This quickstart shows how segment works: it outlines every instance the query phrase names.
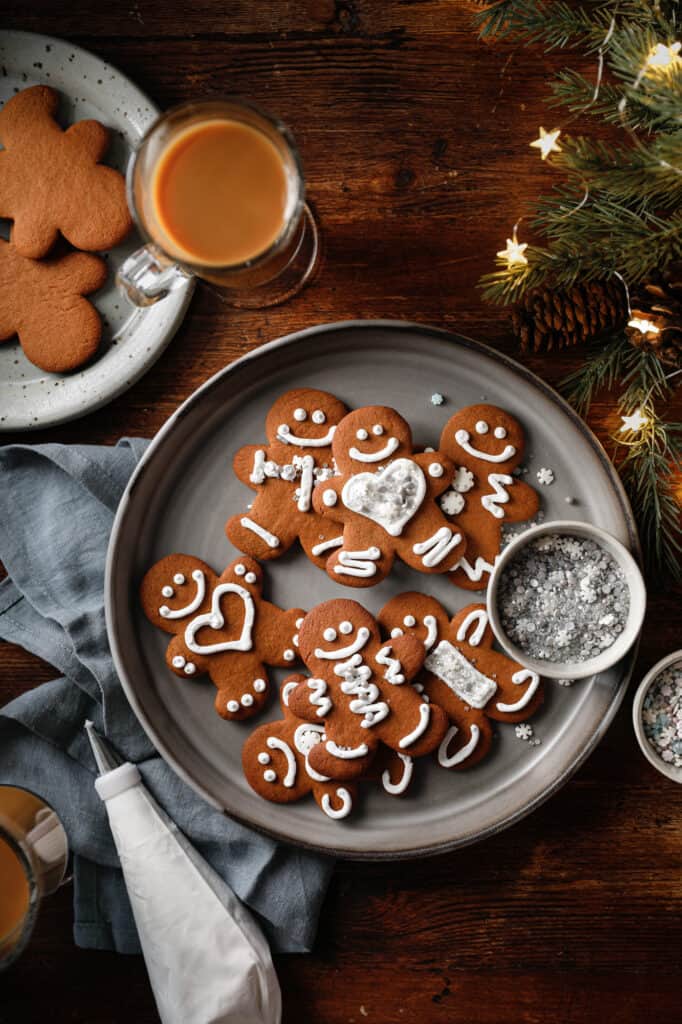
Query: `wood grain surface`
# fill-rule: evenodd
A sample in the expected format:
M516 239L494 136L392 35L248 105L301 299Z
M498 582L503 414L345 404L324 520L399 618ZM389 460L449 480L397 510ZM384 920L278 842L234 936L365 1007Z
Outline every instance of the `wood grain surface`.
M124 435L151 436L198 385L242 353L272 338L320 322L359 317L403 318L456 329L516 355L505 311L483 306L474 285L531 201L553 184L553 172L528 145L539 127L561 122L545 105L548 74L568 60L507 44L483 45L471 29L474 4L464 0L211 0L107 3L4 0L2 25L66 37L102 56L132 78L162 106L222 93L248 94L290 124L303 154L309 191L324 230L325 259L317 282L285 306L258 313L229 310L209 289L199 288L182 329L154 368L138 384L100 412L48 432L4 438L8 441L112 442ZM312 955L277 958L287 1024L469 1024L581 1024L679 1020L682 940L682 788L656 774L636 748L627 700L598 750L561 792L519 825L474 848L419 863L339 864L322 915L318 940ZM46 902L30 950L0 981L0 1023L147 1024L157 1019L142 960L76 949L72 944L70 890ZM681 642L680 594L653 587L635 678ZM51 677L52 669L13 646L0 647L0 704ZM544 379L555 384L583 358L577 351L525 360ZM603 440L620 420L607 393L594 408L591 424Z

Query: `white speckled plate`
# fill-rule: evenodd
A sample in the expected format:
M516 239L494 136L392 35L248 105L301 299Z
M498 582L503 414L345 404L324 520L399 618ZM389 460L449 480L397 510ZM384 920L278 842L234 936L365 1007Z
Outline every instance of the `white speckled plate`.
M117 290L114 281L117 267L130 252L143 243L134 231L123 244L105 255L111 269L107 284L91 298L102 316L104 325L103 339L97 356L85 367L70 374L48 374L27 361L17 340L0 344L0 430L36 429L76 418L102 406L127 389L148 370L162 352L181 323L193 290L192 282L178 289L159 303L144 310L136 310ZM94 55L61 39L19 31L1 31L0 36L0 102L4 103L17 91L39 83L57 88L62 98L58 116L64 125L86 118L96 118L112 130L112 142L105 161L124 172L129 153L158 114L157 108L130 80ZM7 238L9 225L5 221L3 235Z

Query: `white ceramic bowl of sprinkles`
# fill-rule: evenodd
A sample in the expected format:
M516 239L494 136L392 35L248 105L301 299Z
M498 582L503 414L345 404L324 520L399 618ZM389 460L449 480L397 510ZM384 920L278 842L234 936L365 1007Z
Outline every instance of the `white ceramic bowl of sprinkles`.
M584 522L558 521L533 527L516 537L500 554L486 593L489 620L498 642L515 660L543 676L555 679L580 679L605 671L625 655L639 635L646 607L646 589L639 567L627 548L605 530Z
M635 733L642 751L647 759L659 772L678 783L682 783L682 686L682 650L677 650L661 660L647 673L636 691L633 703L633 722ZM671 760L665 761L666 754Z

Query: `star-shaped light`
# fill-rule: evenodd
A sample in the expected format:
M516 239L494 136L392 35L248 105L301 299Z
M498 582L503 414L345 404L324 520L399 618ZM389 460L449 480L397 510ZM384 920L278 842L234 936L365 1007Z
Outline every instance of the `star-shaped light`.
M558 129L547 133L542 125L539 129L539 138L530 143L530 147L540 149L541 157L543 161L553 152L558 152L562 150L557 141L562 130Z
M524 253L528 246L528 243L518 243L516 232L513 232L513 238L506 238L506 249L497 252L497 256L501 259L506 259L508 267L519 266L528 264L528 260Z
M632 431L637 432L647 425L648 419L643 414L640 408L637 408L634 413L628 416L620 416L623 422L620 428L620 432Z
M666 68L681 59L679 55L682 48L682 42L675 42L668 46L661 43L657 44L650 53L647 58L646 63L646 68Z
M637 329L643 334L660 334L660 329L653 322L644 318L634 317L628 321L628 326Z

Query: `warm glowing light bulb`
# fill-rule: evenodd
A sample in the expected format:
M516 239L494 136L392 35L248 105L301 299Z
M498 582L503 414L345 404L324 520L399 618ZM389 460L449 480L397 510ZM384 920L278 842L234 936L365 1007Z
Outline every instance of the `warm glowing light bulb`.
M637 329L643 334L653 334L655 335L660 333L660 329L652 322L643 318L634 317L628 321L628 326Z
M530 144L531 148L537 148L540 152L543 161L553 152L558 152L562 150L557 141L561 133L560 128L547 133L542 125L539 129L539 137Z
M639 407L635 412L628 416L621 416L623 423L620 428L620 432L633 431L640 431L649 421L643 414Z
M518 243L516 231L513 231L513 238L506 238L506 249L497 252L497 256L501 259L506 259L508 267L519 266L528 264L528 260L524 253L528 246L528 243Z
M667 68L681 59L679 55L682 48L682 42L675 42L668 46L661 43L657 44L650 53L647 58L646 63L646 68Z

